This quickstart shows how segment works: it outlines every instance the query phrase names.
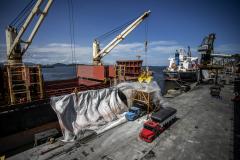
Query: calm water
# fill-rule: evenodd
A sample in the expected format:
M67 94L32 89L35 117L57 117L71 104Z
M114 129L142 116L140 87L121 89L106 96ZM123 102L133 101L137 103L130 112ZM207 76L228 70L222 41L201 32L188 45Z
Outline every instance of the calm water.
M52 68L42 68L43 76L45 81L62 80L67 79L74 78L76 77L76 73L75 66L56 66Z
M44 68L42 69L43 73L44 80L47 81L58 80L62 80L66 79L75 78L76 74L75 66L56 66L53 68ZM155 67L150 67L150 70L153 71L154 75L154 79L159 85L162 91L162 93L165 93L165 88L169 88L165 86L167 85L164 80L163 69L166 67L158 66L153 66Z

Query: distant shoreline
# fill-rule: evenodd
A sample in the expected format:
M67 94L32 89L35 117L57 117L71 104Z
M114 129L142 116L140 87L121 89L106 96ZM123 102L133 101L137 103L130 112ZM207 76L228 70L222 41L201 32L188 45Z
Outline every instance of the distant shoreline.
M41 68L51 68L63 66L68 66L83 65L92 65L90 64L66 64L60 63L57 63L53 64L39 64L43 67ZM23 64L30 65L37 65L35 64L30 62L27 62ZM148 66L151 67L167 67L163 65L161 66ZM3 64L1 61L0 66L3 66L4 63ZM143 66L141 67L145 67L147 66ZM110 64L105 64L108 65Z

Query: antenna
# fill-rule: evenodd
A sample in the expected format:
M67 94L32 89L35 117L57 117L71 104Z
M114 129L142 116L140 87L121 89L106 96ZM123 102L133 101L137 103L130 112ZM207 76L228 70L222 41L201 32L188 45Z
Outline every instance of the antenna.
M137 59L140 60L141 56L142 55L136 55Z

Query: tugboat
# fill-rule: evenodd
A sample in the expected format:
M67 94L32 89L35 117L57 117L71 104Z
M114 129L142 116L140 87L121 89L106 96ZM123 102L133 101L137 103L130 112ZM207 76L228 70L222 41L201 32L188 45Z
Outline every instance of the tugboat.
M198 59L198 57L192 57L191 54L190 47L188 47L188 52L186 55L186 51L182 48L181 48L178 50L176 50L175 56L174 58L170 58L168 59L169 61L170 62L168 67L163 71L165 78L165 80L177 80L191 82L197 81Z

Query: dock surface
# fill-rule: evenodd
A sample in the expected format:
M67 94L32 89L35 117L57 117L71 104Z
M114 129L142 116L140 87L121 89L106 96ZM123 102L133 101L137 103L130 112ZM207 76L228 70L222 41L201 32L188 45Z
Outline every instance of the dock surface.
M146 160L150 159L173 160L186 160L199 159L204 160L219 159L223 160L232 159L233 153L233 105L231 101L233 88L232 86L223 86L221 94L221 98L215 98L210 96L208 85L201 85L188 92L171 99L164 99L166 105L177 109L177 121L173 124L156 139L151 143L147 143L141 140L138 136L143 124L146 119L146 116L132 122L125 123L102 134L80 142L70 143L63 144L63 142L59 141L52 144L45 144L26 151L9 158L11 160L41 159L76 160L84 159L117 160L128 160L141 159Z

